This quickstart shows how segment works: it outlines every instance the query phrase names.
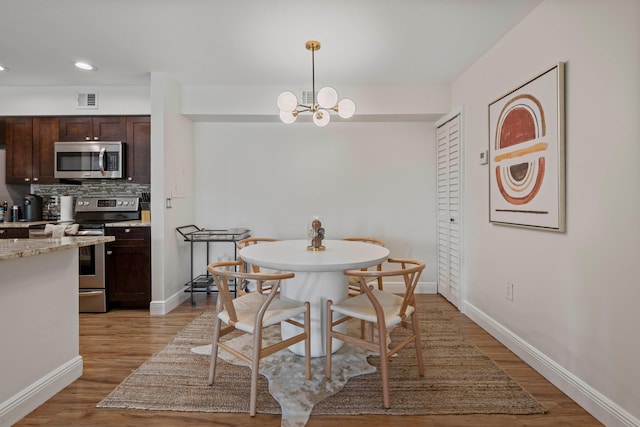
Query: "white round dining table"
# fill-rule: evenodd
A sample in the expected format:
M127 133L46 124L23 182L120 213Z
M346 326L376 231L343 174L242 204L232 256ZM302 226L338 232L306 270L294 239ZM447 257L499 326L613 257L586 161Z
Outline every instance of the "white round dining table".
M382 246L361 242L341 240L325 240L323 244L326 250L317 251L307 250L308 240L283 240L272 242L266 242L245 247L239 251L240 258L251 264L285 272L295 272L295 277L281 282L281 296L299 301L309 301L311 308L311 357L325 356L325 338L326 301L330 299L336 302L348 297L348 281L343 272L350 269L357 269L373 266L383 262L389 257L390 251ZM286 339L300 332L299 327L283 322L281 326L282 339ZM300 342L288 348L296 354L304 355L304 343ZM337 351L343 343L336 340L333 344L332 350ZM346 323L339 326L346 327ZM302 322L302 316L298 320Z

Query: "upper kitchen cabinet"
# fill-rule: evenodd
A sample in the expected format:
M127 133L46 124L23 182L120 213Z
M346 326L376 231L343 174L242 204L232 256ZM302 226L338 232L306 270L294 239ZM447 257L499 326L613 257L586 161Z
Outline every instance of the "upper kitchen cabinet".
M15 184L21 184L30 183L32 178L33 127L33 121L32 117L8 117L5 122L6 144L6 183Z
M58 119L54 117L8 117L6 121L6 182L11 184L56 183L57 181L54 177L54 143L57 139L59 134Z
M3 139L6 143L6 182L10 184L51 184L60 182L54 176L54 141L121 141L125 143L125 179L132 183L150 184L150 116L105 116L83 117L68 116L58 117L2 117L0 124L4 133Z
M6 136L5 132L6 126L6 119L2 117L0 117L0 146L2 146L6 144Z
M127 133L126 117L122 116L97 116L91 117L75 116L60 118L59 141L126 141Z
M127 181L138 183L150 183L150 116L129 116L126 122L127 131L125 155L125 169Z
M58 140L59 134L59 119L55 117L35 117L33 120L33 150L32 157L33 161L32 166L33 182L44 184L57 183L58 181L54 176L55 169L54 158L54 143Z

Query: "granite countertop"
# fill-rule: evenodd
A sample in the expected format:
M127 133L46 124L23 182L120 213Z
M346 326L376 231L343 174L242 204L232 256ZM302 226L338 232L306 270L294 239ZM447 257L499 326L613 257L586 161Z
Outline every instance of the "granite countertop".
M150 227L152 223L148 222L144 222L141 220L131 220L129 221L123 221L119 222L107 223L106 222L105 227Z
M41 225L51 223L56 223L56 221L49 220L45 220L41 221L36 221L28 222L24 221L12 222L4 222L0 221L0 228L29 228L29 226L34 225Z
M58 238L26 239L0 239L0 261L8 260L22 257L26 257L58 251L110 242L116 239L112 236L84 236L80 237L68 236Z
M51 220L45 220L41 221L26 222L24 221L16 222L0 222L0 228L28 228L33 225L57 224L57 221ZM144 222L141 220L132 220L128 221L124 221L111 223L106 223L104 227L150 227L152 223L148 222ZM70 225L74 222L69 222Z

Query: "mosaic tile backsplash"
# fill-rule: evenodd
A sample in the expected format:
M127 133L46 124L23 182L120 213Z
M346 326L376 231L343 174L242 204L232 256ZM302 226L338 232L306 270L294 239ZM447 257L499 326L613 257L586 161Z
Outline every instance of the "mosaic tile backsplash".
M42 197L59 196L67 195L77 197L102 197L111 196L134 197L141 197L141 193L150 193L150 184L139 184L123 183L118 181L106 180L92 180L90 181L84 181L79 185L71 185L61 184L45 185L43 184L31 186L31 192Z
M36 185L32 184L30 189L31 193L43 197L43 219L58 219L58 214L49 210L49 199L53 196L59 196L88 197L136 197L141 198L143 193L150 194L150 184L135 184L112 180L92 180L84 181L80 185L69 184L54 184L50 185L40 184Z

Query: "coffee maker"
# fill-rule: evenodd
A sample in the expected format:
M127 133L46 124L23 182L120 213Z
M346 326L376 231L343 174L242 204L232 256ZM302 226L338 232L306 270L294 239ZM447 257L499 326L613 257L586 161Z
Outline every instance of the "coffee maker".
M31 194L25 196L23 202L23 217L25 221L29 222L38 221L42 221L42 197Z

